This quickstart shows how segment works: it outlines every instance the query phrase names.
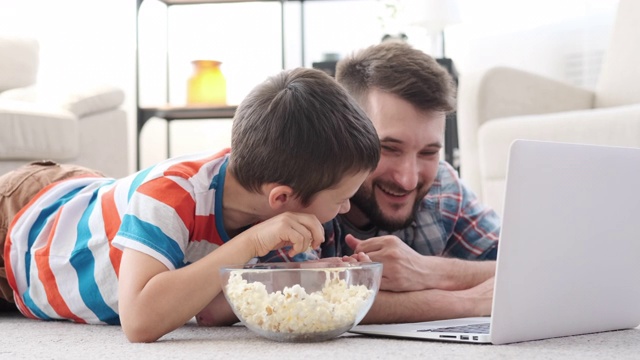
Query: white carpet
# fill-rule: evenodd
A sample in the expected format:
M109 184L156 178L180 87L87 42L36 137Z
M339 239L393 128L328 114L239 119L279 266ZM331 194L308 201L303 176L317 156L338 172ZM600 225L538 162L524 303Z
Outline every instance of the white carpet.
M501 346L445 343L412 340L386 339L350 334L326 342L296 344L275 342L261 338L241 326L218 328L203 328L191 323L165 336L155 343L147 344L133 344L127 341L119 326L82 325L65 322L48 322L26 319L18 314L0 314L0 359L190 359L274 359L333 360L337 358L353 360L368 359L512 359L640 359L640 329L629 330L528 342Z

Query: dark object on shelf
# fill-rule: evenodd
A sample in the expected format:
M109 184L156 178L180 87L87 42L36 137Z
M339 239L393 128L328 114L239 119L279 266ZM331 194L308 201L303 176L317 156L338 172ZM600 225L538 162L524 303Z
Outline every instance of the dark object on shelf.
M319 62L314 62L313 61L312 66L314 69L318 69L323 71L329 75L335 78L335 74L337 61L321 61Z
M404 41L404 42L408 41L408 36L404 33L400 33L396 35L386 34L381 38L381 42L383 42L391 40L397 40Z
M458 139L457 118L457 113L454 111L447 115L445 127L445 160L454 167L456 171L460 172ZM451 58L436 58L435 60L448 71L448 72L452 77L457 89L458 83L458 73Z

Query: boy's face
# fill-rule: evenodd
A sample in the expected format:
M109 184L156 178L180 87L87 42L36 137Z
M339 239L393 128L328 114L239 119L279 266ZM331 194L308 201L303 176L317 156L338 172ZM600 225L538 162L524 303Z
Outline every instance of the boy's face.
M308 206L298 210L305 213L314 214L318 219L322 223L332 220L336 215L348 212L350 208L350 198L354 195L369 173L368 171L347 175L334 187L321 191L316 195Z
M385 230L392 231L406 227L413 221L416 208L429 190L433 183L439 167L440 151L444 144L445 112L425 112L418 109L408 102L394 95L374 90L369 95L366 110L375 127L381 142L381 159L376 169L366 180L352 200L354 205L366 215L372 223Z

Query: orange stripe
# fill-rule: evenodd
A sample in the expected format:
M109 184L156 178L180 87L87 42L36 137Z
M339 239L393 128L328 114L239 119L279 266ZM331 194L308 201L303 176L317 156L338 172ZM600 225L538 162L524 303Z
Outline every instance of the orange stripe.
M176 164L168 168L164 173L166 175L175 175L191 177L198 173L198 172L203 165L211 161L222 157L229 153L231 150L230 148L226 148L211 156L206 158L195 161L191 161L183 162Z
M193 227L193 218L195 211L195 202L189 193L175 182L167 178L159 178L143 184L137 189L138 192L149 196L161 202L166 204L174 209L185 225L190 231Z
M15 293L17 292L17 284L15 279L15 275L13 271L13 267L11 263L10 252L12 241L11 233L13 228L20 218L33 204L35 202L45 193L54 186L57 184L53 183L48 185L38 192L14 217L8 229L8 233L5 244L4 251L5 270L8 283ZM19 293L18 296L14 296L14 301L23 314L27 317L37 319L35 315L29 311L27 306L23 302Z
M114 196L115 192L115 188L112 188L102 196L102 213L105 230L109 245L109 258L117 277L119 277L119 270L122 253L122 251L111 244L120 227L121 223L121 219L116 206Z
M51 231L48 237L46 246L38 250L34 254L34 258L38 271L38 276L44 288L49 303L55 312L63 318L72 320L79 323L85 323L85 321L73 313L69 308L59 290L56 279L49 262L50 249L55 232ZM52 225L52 229L56 229L58 224L59 218L64 207L61 207L56 216L53 224Z
M33 319L38 319L26 306L21 300L19 302L18 299L20 298L16 298L16 305L20 311L25 317Z
M223 245L223 241L220 237L216 227L215 218L214 214L211 214L207 216L196 216L195 219L194 229L192 234L191 239L195 241L201 241L203 240L215 244L219 245Z

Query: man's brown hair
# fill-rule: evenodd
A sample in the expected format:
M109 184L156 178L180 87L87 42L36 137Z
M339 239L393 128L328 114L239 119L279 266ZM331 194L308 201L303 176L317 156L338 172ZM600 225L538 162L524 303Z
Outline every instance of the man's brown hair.
M372 171L376 168L380 154L379 139L371 121L353 98L330 76L319 70L304 68L283 71L254 88L237 108L232 127L232 151L228 170L238 179L241 185L251 191L258 192L262 184L273 183L290 186L304 205L308 205L316 193L334 187L346 176L363 171Z
M397 41L387 41L380 44L374 45L354 53L338 62L336 69L336 78L362 106L367 106L367 95L370 90L376 89L393 94L407 101L421 110L450 112L455 109L455 84L449 73L430 56L406 43Z

